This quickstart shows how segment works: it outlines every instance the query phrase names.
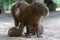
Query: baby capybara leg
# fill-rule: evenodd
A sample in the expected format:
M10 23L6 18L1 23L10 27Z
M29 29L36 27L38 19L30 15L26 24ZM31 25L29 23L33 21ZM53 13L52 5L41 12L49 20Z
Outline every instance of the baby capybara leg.
M17 27L13 27L8 30L8 35L11 37L19 37L20 35L20 37L24 35L22 35L24 26L25 25L21 24L19 26L19 30Z

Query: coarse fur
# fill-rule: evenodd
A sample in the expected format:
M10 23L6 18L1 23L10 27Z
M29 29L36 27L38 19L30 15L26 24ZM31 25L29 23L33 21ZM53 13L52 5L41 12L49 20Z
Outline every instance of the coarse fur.
M15 28L17 27L13 27L8 30L8 35L12 37L17 37L22 36L20 33L19 29Z

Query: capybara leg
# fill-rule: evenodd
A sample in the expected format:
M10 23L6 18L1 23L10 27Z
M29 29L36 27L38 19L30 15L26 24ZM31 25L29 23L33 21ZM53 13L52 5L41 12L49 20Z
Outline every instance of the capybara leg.
M43 25L41 25L38 27L39 35L42 35L44 31Z
M29 31L29 27L27 25L26 28L27 33L25 33L25 37L31 38L30 37L29 33L30 35Z
M38 25L38 23L36 23L32 25L32 28L33 32L32 33L36 34L38 38L39 36Z
M38 25L39 24L35 24L34 26L35 30L35 34L36 34L38 38L39 36Z
M25 25L22 23L20 23L19 28L20 34L22 37L23 35L22 36L23 31Z
M43 33L44 29L42 25L41 25L37 27L36 31L37 37L43 37L41 36Z
M19 24L19 22L16 18L14 21L15 23L16 28Z
M38 34L37 26L38 25L32 24L34 25L28 25L27 28L27 34L26 32L25 36L30 38L32 34L33 35ZM39 36L40 35L38 35L38 36Z
M38 39L40 37L39 34L38 28L36 28L36 32Z

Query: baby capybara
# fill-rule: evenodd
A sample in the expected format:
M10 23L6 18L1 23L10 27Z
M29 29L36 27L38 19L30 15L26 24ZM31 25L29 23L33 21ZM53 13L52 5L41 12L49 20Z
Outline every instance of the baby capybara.
M19 12L17 13L16 14L17 10L14 10L17 8L14 8L14 4L11 10L12 14L13 17L15 22L15 26L16 26L20 23L19 29L20 33L20 35L22 35L22 31L25 26L27 27L27 35L25 36L29 36L30 32L31 34L31 30L35 33L37 33L37 37L39 36L38 33L39 35L38 30L39 21L40 21L42 16L47 16L49 11L48 9L44 4L36 2L32 2L34 3L27 5L27 6L24 10L24 7L22 12L21 7L18 7L19 9L18 8ZM30 28L31 26L32 28L33 29Z
M8 35L13 37L17 37L16 36L18 37L21 36L19 29L15 28L17 27L13 27L8 30Z

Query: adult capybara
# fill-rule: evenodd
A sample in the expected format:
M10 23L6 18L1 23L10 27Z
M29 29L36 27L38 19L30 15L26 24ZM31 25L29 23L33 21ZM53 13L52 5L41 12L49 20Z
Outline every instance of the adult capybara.
M40 36L38 35L38 25L39 25L39 22L41 19L42 16L47 16L49 11L48 8L43 4L42 3L34 2L32 4L26 4L27 5L27 7L23 7L23 5L20 3L19 7L17 6L15 7L15 5L12 6L12 9L11 8L12 16L13 16L15 23L16 28L18 25L21 25L19 26L20 35L22 35L22 31L25 26L27 27L27 35L26 36L29 36L30 33L31 33L31 29L33 32L32 33L37 33L37 36ZM19 12L17 12L16 8L18 7ZM23 8L20 7L22 5ZM16 12L17 12L17 13ZM31 28L32 27L32 28Z

